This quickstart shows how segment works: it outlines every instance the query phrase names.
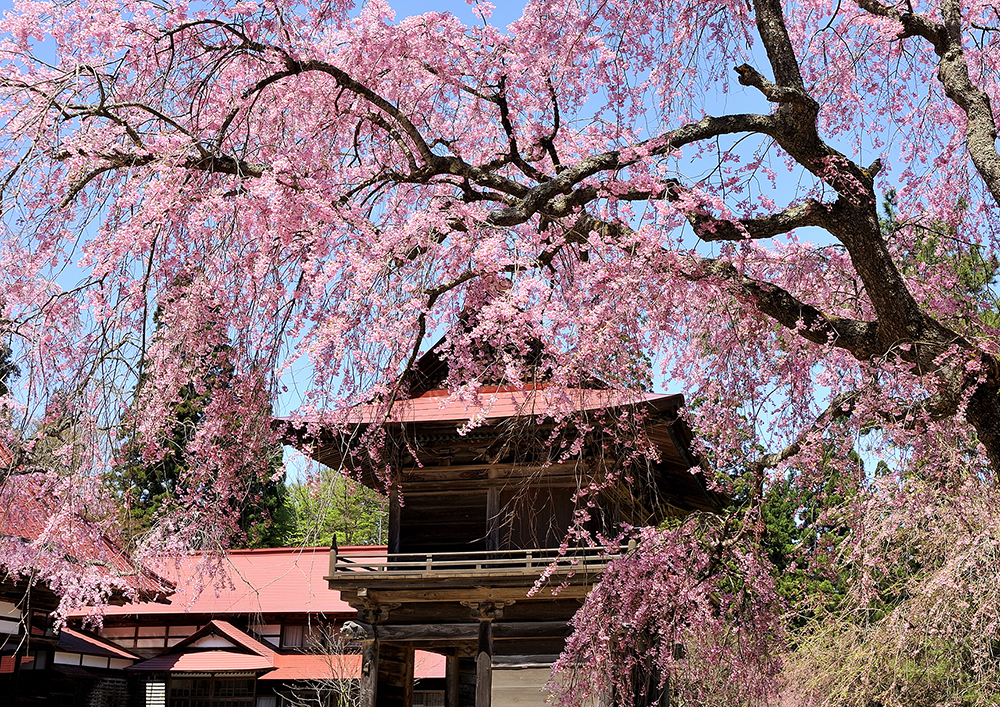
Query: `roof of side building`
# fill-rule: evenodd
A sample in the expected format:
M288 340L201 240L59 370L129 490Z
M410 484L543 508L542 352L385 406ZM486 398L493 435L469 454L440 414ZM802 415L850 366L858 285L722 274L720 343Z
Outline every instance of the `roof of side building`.
M170 562L156 569L178 586L166 604L135 603L108 607L105 616L156 615L183 614L214 616L257 614L354 614L355 610L340 599L339 593L330 590L325 579L329 565L329 547L308 547L243 550L230 550L221 565L221 573L201 589L190 579L197 576L204 558L197 554L182 558L179 562ZM360 553L385 552L385 547L340 547L337 552L342 556Z

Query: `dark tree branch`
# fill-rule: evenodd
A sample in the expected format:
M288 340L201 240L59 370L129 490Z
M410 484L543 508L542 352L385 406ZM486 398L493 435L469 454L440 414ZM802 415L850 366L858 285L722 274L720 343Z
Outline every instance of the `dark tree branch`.
M966 145L975 166L997 204L1000 205L1000 155L996 149L997 129L989 95L972 82L962 48L961 5L958 0L941 0L942 24L912 12L903 12L873 0L859 0L860 7L874 15L895 19L902 24L899 38L921 37L930 43L939 59L938 76L947 96L964 111L967 117L966 132Z
M753 4L757 28L774 74L775 81L780 87L797 90L805 96L805 87L784 20L780 0L755 0Z
M759 476L766 469L775 467L799 453L807 439L838 419L848 418L853 412L859 392L855 390L850 390L835 396L824 411L819 415L807 431L799 436L797 440L780 451L763 455L747 466L752 474Z

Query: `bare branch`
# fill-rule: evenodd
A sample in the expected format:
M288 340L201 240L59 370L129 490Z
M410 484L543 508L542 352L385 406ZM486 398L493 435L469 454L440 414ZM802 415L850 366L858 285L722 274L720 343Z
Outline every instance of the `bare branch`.
M749 465L749 470L753 473L758 475L766 469L775 467L799 453L807 439L820 431L836 420L848 417L852 414L859 392L855 390L850 390L835 396L824 411L819 415L807 431L799 436L797 440L780 451L763 455Z
M873 14L898 20L903 28L899 35L901 39L918 36L928 41L939 58L938 76L947 96L966 113L966 145L973 162L996 202L1000 205L1000 154L996 149L997 129L989 95L972 82L962 47L961 20L961 4L956 0L942 0L941 9L943 25L913 12L904 13L873 0L859 0L859 6Z
M648 156L665 155L678 148L702 140L721 135L747 132L769 134L773 131L773 123L769 117L753 114L738 114L720 117L707 116L696 123L692 123L638 144L626 155L620 150L614 150L583 159L574 166L567 167L554 178L528 190L516 205L492 212L487 221L495 226L510 226L523 223L542 210L555 198L570 194L574 187L582 181L601 172L618 170L638 162Z

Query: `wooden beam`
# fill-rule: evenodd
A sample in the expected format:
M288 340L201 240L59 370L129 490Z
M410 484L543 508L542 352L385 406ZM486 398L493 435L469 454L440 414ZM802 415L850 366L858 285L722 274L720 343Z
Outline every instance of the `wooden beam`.
M486 545L486 549L492 551L500 550L500 491L497 487L492 487L487 490L486 518L487 524Z
M508 638L529 638L568 637L572 632L572 627L565 621L526 621L514 623L494 623L493 632L495 638L503 639Z
M578 489L581 484L580 478L574 475L556 475L548 477L540 477L529 481L524 479L502 479L435 481L415 481L407 483L404 492L405 498L463 491L480 491L488 488L509 489L518 492L526 489L547 488L565 488Z
M497 586L500 580L513 578L471 574L467 577L433 577L419 576L401 581L393 586L385 586L388 572L373 577L376 573L345 573L340 574L364 575L343 581L336 580L329 583L331 589L341 591L342 599L355 608L363 607L364 602L357 597L351 584L366 582L368 587L383 586L368 592L373 601L402 603L475 601L479 602L500 601L506 602L549 601L556 599L567 600L585 598L599 577L598 573L582 576L578 572L572 579L570 584L556 593L564 573L556 572L551 588L546 587L532 597L525 596L533 584L527 580L538 575L525 574L522 581L511 581L509 587ZM398 586L404 583L414 587L435 584L463 584L462 588L445 588L433 590L421 590ZM495 583L491 588L481 586L487 581Z
M349 622L344 626L354 632L347 636L350 640L358 640L365 635L373 635L380 641L402 642L417 641L448 641L477 640L481 626L475 623L403 624L397 625L387 624L370 625L357 622ZM519 622L494 623L492 627L493 639L524 638L561 638L569 636L572 631L571 627L564 621L523 621Z
M548 667L554 664L559 658L559 654L547 654L505 655L495 655L493 658L494 665L511 668L516 667Z
M491 707L492 689L492 660L493 648L492 621L487 619L479 621L479 631L476 662L476 707Z

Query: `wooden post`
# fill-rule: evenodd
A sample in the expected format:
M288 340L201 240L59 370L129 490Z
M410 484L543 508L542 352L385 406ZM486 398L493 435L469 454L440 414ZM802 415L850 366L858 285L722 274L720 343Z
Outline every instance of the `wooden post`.
M375 707L377 698L378 674L378 640L365 640L362 646L362 662L360 688L360 707Z
M445 694L445 703L444 707L459 707L459 657L448 655L446 659Z
M335 537L332 540L329 557L329 568L328 577L334 577L336 570L338 548Z
M492 658L493 650L492 619L481 619L479 625L479 632L476 663L476 707L490 707L492 694Z
M487 506L486 511L487 519L486 549L489 551L496 551L500 549L500 491L497 486L491 485L487 491ZM497 478L499 472L495 467L491 467L488 473L490 479Z
M401 518L401 508L399 500L399 492L397 486L394 484L389 492L387 547L388 554L396 554L401 552L400 548L401 542L400 530Z
M661 690L659 686L659 672L655 668L641 669L634 667L632 673L633 699L635 707L670 707L669 680Z
M411 644L404 647L404 659L406 663L404 671L404 680L403 707L413 707L414 687L415 651L413 645Z

